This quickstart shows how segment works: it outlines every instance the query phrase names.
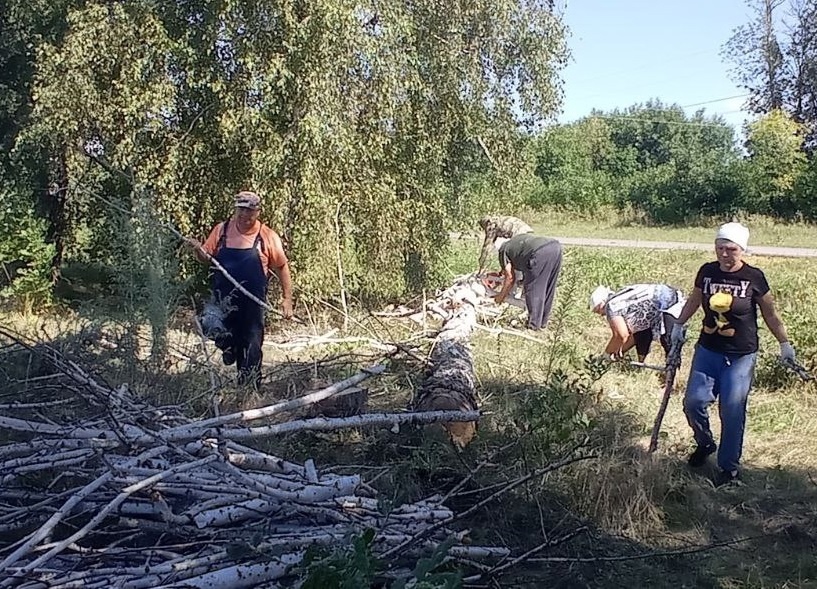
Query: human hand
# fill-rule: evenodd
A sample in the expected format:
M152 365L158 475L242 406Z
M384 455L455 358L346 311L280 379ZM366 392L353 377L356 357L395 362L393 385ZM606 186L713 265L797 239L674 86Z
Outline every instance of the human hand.
M795 362L795 351L792 345L787 341L780 343L780 360L784 362Z
M285 319L290 319L294 316L293 309L293 301L289 298L284 298L282 302L282 314Z
M504 303L506 299L506 296L499 294L493 297L496 304L500 305Z
M187 236L184 240L184 244L188 247L196 251L203 251L203 247L201 243L197 240Z

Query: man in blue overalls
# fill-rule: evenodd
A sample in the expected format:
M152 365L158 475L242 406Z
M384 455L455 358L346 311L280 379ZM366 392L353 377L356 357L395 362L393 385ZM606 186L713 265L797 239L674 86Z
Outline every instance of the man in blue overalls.
M230 219L215 226L203 245L192 239L188 240L200 261L208 264L212 258L248 292L261 301L265 301L269 276L274 272L280 281L282 290L282 316L291 319L293 312L291 279L288 261L279 235L259 220L261 206L259 196L252 192L240 192L235 198L235 212ZM251 383L257 386L260 382L264 328L264 308L238 289L220 270L213 267L211 277L215 302L223 311L225 332L215 338L216 346L221 349L224 363L228 365L235 363L238 370L239 384Z

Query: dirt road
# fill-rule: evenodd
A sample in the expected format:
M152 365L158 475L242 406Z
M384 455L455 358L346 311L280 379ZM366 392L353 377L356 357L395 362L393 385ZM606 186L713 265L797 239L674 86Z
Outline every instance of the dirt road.
M665 242L659 241L625 240L616 239L596 238L554 237L564 245L598 247L635 248L649 249L690 250L696 250L713 251L713 243ZM817 249L769 246L750 246L747 253L762 256L801 257L817 257Z

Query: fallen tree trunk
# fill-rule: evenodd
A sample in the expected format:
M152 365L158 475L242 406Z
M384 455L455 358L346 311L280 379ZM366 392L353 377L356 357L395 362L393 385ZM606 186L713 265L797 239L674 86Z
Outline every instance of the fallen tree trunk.
M477 297L467 285L457 289L449 289L447 298L443 299L444 306L451 309L446 320L434 342L428 364L415 405L417 411L455 411L476 416L473 420L452 420L444 423L444 427L453 444L462 450L474 437L477 431L478 407L476 395L476 379L469 339L477 322L476 315Z

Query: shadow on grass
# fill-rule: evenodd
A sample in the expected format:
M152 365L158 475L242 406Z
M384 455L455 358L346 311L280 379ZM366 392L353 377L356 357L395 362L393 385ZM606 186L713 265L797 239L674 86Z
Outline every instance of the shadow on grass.
M517 567L503 579L502 587L811 587L817 578L817 563L813 556L817 547L817 488L805 470L760 468L745 464L743 486L716 488L711 484L712 471L694 471L685 464L686 449L667 447L652 455L647 452L643 433L652 425L641 422L635 414L595 401L585 431L590 437L588 449L599 457L533 480L471 514L460 526L470 529L474 544L505 544L520 553L584 525L589 530L560 546L548 548L539 555L544 560ZM379 467L376 487L394 503L447 493L490 457L489 461L446 504L460 514L518 476L559 457L573 441L559 437L568 413L552 407L543 422L543 434L493 457L495 450L524 431L524 419L512 413L524 405L518 398L552 395L552 388L534 383L482 382L482 394L489 399L476 441L462 452L455 451L435 427L392 434L385 432L363 432L355 439L323 439L311 452L334 454L333 458ZM640 555L679 551L690 552L644 558ZM525 408L548 405L542 400ZM696 553L698 546L713 546ZM563 398L550 405L563 406Z
M763 469L745 465L743 486L715 489L710 480L712 472L690 470L685 461L687 448L666 447L653 454L647 453L645 435L651 427L636 415L599 400L586 390L578 399L570 386L558 387L518 379L512 382L501 379L482 380L480 390L484 415L476 440L463 451L454 449L438 426L402 429L397 435L386 428L288 436L278 441L286 455L334 465L343 472L359 472L377 488L384 506L447 494L471 476L445 503L456 513L463 513L518 477L559 458L585 433L590 439L585 450L598 458L573 464L547 476L535 478L471 513L457 525L469 531L474 545L501 545L513 548L516 555L585 525L588 530L561 545L548 548L537 555L544 560L518 566L502 578L502 587L810 587L817 578L817 563L813 557L817 532L817 490L807 472L795 469ZM647 554L690 550L686 553L641 558ZM496 453L514 439L522 439L518 444ZM404 395L391 409L403 409ZM699 546L718 545L704 551L694 552Z
M628 586L673 587L812 587L817 585L817 484L808 471L796 467L768 468L753 466L750 455L743 468L742 486L714 488L714 467L694 470L686 465L687 449L668 445L652 455L646 451L651 423L646 423L635 414L595 398L591 406L583 406L592 419L587 430L593 450L600 458L571 466L545 483L543 497L554 493L569 512L577 513L597 526L597 532L570 545L574 557L614 559L638 552L676 550L692 545L718 544L745 537L753 540L689 555L626 561L608 560L546 567L548 586L560 586L553 580L564 571L563 586L623 587ZM515 529L530 529L536 511L519 503L512 504L522 515ZM483 384L500 394L514 394L505 381ZM553 392L525 384L528 394L551 394ZM497 521L497 511L490 516Z

